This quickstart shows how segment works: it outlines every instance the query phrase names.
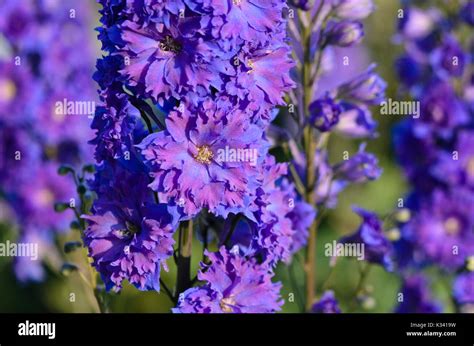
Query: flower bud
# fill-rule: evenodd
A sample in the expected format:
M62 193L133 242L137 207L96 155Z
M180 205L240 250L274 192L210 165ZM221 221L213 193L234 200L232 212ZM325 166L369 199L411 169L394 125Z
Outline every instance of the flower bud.
M371 14L374 9L374 5L372 0L334 0L333 7L337 16L341 18L348 19L361 19L365 18Z
M360 43L364 35L363 24L357 21L344 21L336 23L331 27L330 27L326 35L326 40L327 44L344 47L351 46Z
M310 121L312 125L319 130L323 132L329 131L332 127L338 123L339 119L339 115L341 112L340 106L334 102L335 101L331 98L327 96L311 103L309 107L310 115Z

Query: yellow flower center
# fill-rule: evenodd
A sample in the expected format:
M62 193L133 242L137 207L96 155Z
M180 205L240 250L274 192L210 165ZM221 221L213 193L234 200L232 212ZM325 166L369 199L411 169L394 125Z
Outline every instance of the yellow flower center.
M201 163L206 164L210 164L212 159L214 155L209 146L205 145L201 146L200 145L197 149L197 154L194 156L195 160Z
M39 205L44 206L52 205L54 201L54 195L49 189L45 188L38 191L36 196L38 201Z
M12 100L15 97L16 93L16 87L14 83L11 80L7 79L2 79L4 80L0 80L0 99L7 102Z
M234 0L232 1L233 5L240 5L242 2L242 0Z
M247 61L247 66L249 69L250 70L246 72L249 74L252 73L254 69L254 64L253 60L249 59Z
M452 235L457 235L459 232L461 227L460 223L458 219L454 217L449 217L444 223L444 227L447 234Z
M236 302L233 296L229 296L231 297L223 298L220 302L220 306L223 312L227 313L231 313L235 310L233 310L233 306L235 306Z
M467 163L466 168L467 173L469 176L470 177L474 177L474 156L472 157L470 157Z

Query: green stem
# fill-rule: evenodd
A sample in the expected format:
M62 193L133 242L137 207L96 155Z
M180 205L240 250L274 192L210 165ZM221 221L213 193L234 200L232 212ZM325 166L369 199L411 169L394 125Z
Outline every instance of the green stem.
M193 236L193 221L189 220L186 228L180 225L179 247L179 251L177 261L177 279L176 294L175 299L177 299L181 293L188 289L191 285L190 271L191 267L192 242Z

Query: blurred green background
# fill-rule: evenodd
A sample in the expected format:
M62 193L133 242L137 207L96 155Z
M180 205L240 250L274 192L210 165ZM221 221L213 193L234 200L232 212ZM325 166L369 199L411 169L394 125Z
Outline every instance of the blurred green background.
M318 295L328 288L334 290L344 312L355 311L380 312L390 312L396 304L396 296L400 288L400 282L396 275L387 273L381 268L376 266L371 269L367 282L368 289L373 295L360 306L355 306L351 303L359 278L359 265L357 261L343 258L339 259L329 279L330 270L328 257L324 256L324 244L355 230L359 223L359 219L351 210L351 206L355 204L373 210L382 215L389 213L394 207L398 198L403 197L407 188L400 170L394 160L390 134L392 125L401 119L394 116L381 116L378 108L373 108L373 115L378 124L379 137L368 143L368 151L375 153L384 172L378 181L352 187L340 194L338 207L330 212L318 231L317 248L317 264L316 268ZM48 278L44 283L23 285L17 282L12 272L10 258L0 258L0 312L88 312L97 311L97 307L90 289L76 272L66 277L59 274L53 269L48 271ZM378 62L378 71L388 84L387 97L395 98L397 84L392 63L403 48L392 43L399 1L393 0L377 0L377 11L366 20L366 33L365 44L371 61ZM110 294L110 310L116 312L168 312L173 305L166 295L153 292L141 292L126 284L121 294ZM285 301L282 312L294 312L301 311L300 304L304 290L302 264L304 254L299 254L290 266L279 265L275 279L283 283L282 295ZM356 152L360 143L333 136L330 143L331 162L342 160L343 151ZM85 274L89 273L85 250L66 255L66 260L80 265L81 269ZM176 275L175 266L169 260L170 271L161 273L165 283L173 283ZM196 272L201 254L201 244L195 241L193 259L193 272ZM447 300L448 291L440 280L435 286L438 298ZM0 238L9 239L11 230L7 225L1 225ZM80 239L79 233L72 231L70 235L58 241L60 245L69 240ZM72 292L75 296L75 302L70 299Z

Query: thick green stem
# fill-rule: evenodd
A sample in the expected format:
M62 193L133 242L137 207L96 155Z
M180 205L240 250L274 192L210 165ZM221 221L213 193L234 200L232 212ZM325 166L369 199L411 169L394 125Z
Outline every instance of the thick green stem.
M316 242L316 221L310 227L304 270L306 275L306 309L309 310L313 302L315 294L315 264ZM304 130L303 135L303 143L306 159L306 188L304 197L307 203L314 205L314 200L315 169L314 167L314 151L315 149L313 135L313 130L311 126L307 125ZM310 47L311 43L311 27L303 27L302 40L304 55L304 60L302 65L303 93L303 109L306 117L309 113L309 104L311 100L312 94L311 61Z

